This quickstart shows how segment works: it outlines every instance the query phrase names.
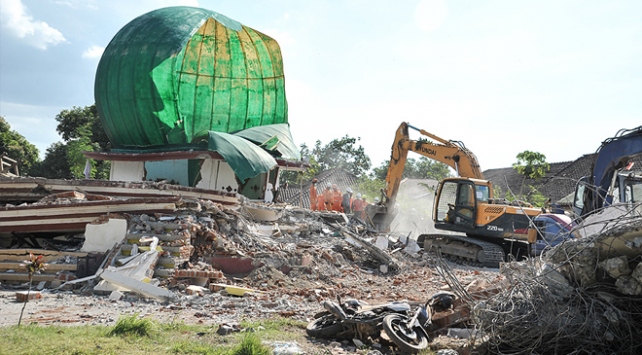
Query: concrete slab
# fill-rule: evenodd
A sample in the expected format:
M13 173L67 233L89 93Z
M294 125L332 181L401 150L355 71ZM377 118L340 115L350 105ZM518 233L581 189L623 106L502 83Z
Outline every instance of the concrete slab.
M108 252L116 243L120 243L125 237L127 228L127 221L124 219L110 219L106 223L98 224L87 224L85 231L85 241L81 250L83 252Z

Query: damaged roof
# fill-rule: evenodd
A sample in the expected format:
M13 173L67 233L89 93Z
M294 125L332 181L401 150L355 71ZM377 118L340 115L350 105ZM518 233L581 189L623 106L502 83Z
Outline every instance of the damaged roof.
M106 48L98 66L95 83L95 98L100 118L114 148L138 148L157 145L189 143L203 131L232 132L263 125L287 123L287 109L282 58L278 43L268 36L214 11L198 8L180 6L154 10L131 21L118 32Z
M269 171L277 165L275 158L298 161L300 155L289 130L282 58L279 45L274 39L223 15L206 9L180 6L155 10L134 19L120 30L105 49L98 66L95 83L95 99L101 122L115 151L134 152L169 149L179 146L189 146L217 152L227 161L241 181Z

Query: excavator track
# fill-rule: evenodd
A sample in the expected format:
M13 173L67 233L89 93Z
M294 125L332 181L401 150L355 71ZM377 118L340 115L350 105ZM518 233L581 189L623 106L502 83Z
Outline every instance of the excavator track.
M473 263L477 263L487 267L498 268L500 263L504 261L505 254L502 248L495 244L477 239L465 236L442 234L424 234L419 236L418 242L425 250L429 250L434 247L444 255L458 257Z

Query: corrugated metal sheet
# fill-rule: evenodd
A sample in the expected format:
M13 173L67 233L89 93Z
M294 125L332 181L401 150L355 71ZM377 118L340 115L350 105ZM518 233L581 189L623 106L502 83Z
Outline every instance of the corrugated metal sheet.
M282 59L279 46L274 39L213 11L189 7L172 7L156 10L136 18L121 29L107 47L99 63L95 83L95 97L98 111L113 148L131 148L172 144L191 143L193 138L204 131L233 132L247 128L276 123L287 123L287 110Z

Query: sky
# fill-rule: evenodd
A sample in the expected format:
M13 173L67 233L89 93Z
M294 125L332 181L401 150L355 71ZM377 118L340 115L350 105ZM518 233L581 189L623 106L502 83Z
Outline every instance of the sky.
M404 121L446 139L461 141L476 155L483 170L512 166L518 153L528 150L544 154L548 162L571 161L596 151L602 141L620 130L642 125L642 1L551 0L526 1L362 0L0 0L0 115L40 150L42 156L49 145L62 139L57 133L55 117L62 110L94 104L93 86L97 65L103 51L118 30L133 19L155 9L170 6L195 6L215 11L275 38L282 48L290 125L295 143L313 146L318 139L324 144L347 135L357 138L376 167L389 158L396 128Z

